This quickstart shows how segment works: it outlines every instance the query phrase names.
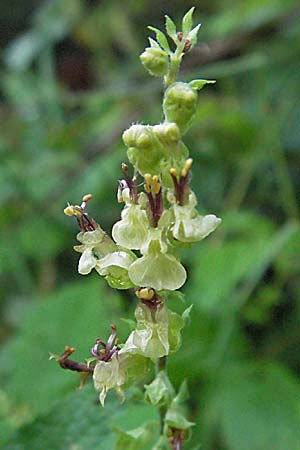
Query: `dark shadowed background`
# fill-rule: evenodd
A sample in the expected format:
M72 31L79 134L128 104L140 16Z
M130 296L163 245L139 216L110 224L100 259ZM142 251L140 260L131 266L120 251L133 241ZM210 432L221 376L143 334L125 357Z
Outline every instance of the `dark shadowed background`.
M0 446L7 450L111 450L114 440L112 426L130 429L140 425L156 413L137 400L119 408L111 394L104 411L100 408L91 384L76 392L77 374L63 372L54 362L48 362L48 352L61 353L65 344L75 345L78 359L87 357L95 338L109 334L109 323L116 323L123 338L129 333L128 325L119 318L132 317L136 301L131 293L113 292L96 273L83 277L77 273L78 256L72 249L77 231L76 224L61 213L67 202L78 203L84 193L93 192L89 210L105 230L109 231L121 212L115 196L121 161L127 161L121 134L132 122L157 123L162 119L161 103L162 87L160 81L149 76L140 64L138 56L147 44L147 24L162 29L165 13L177 22L191 6L196 6L195 23L202 22L197 47L184 58L180 79L204 78L217 79L217 84L201 91L196 120L185 139L194 160L192 186L199 198L199 210L221 216L223 223L212 236L182 254L190 275L185 287L187 305L194 303L191 325L184 330L182 349L169 360L170 377L177 387L183 378L187 378L191 395L189 403L190 419L196 423L192 440L184 447L191 450L199 443L202 450L300 450L300 243L299 231L300 143L300 6L297 0L245 0L160 1L156 0L100 1L67 0L37 1L2 0L0 21L1 43L0 171L1 223L0 257L1 331ZM187 307L174 298L169 306L174 309Z

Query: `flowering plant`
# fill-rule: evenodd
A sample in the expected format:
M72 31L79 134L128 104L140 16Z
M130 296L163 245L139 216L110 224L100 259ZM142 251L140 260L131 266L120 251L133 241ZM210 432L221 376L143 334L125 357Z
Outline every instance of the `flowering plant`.
M145 399L160 409L161 435L155 449L180 449L184 440L188 439L192 423L186 419L182 404L187 396L185 382L176 394L167 374L166 357L179 349L181 342L181 332L187 322L191 306L181 316L169 309L167 299L170 291L179 290L186 283L187 273L179 258L180 249L203 239L216 229L221 220L212 214L201 215L196 208L197 198L190 186L190 171L192 164L188 149L182 139L192 122L197 108L198 90L215 81L199 79L187 83L175 81L182 57L196 44L199 25L192 27L193 7L183 18L181 31L177 32L174 22L166 15L166 35L157 29L150 27L157 39L149 38L150 45L140 56L142 64L151 75L163 77L165 90L163 100L164 121L156 125L133 124L122 134L132 170L124 162L122 166L123 178L119 183L117 199L124 204L120 220L113 225L111 238L87 212L87 205L92 195L84 195L81 205L68 205L64 211L67 216L75 216L80 231L76 239L81 243L73 248L81 254L77 272L87 276L94 268L113 289L134 289L138 301L135 312L136 324L126 341L122 345L116 337L116 327L112 325L112 330L106 342L97 338L91 350L92 357L82 364L69 358L75 349L68 346L60 356L52 355L63 368L80 372L82 384L90 374L103 407L109 389L114 390L121 402L125 401L125 391L131 384L145 376L154 363L157 367L156 376L152 382L145 386ZM139 178L143 179L143 191L139 187ZM171 50L169 40L173 42L175 50Z

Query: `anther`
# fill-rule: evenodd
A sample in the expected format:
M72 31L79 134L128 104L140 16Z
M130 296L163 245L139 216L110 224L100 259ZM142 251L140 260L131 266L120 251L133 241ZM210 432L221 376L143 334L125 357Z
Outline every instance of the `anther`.
M87 194L83 196L82 201L86 203L87 202L91 199L92 199L93 195L92 197L92 194Z
M70 217L74 215L74 207L72 205L68 205L65 209L64 207L64 214Z
M151 288L141 288L136 291L136 296L141 299L146 300L151 300L153 298L154 294L154 290Z
M181 173L182 176L185 177L186 177L192 165L193 161L193 159L192 158L188 158L186 161Z

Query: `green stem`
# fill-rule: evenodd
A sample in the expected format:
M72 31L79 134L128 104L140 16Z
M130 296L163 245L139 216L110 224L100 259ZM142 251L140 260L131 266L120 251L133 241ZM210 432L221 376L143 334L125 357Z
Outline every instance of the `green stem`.
M177 46L175 52L171 55L169 69L164 81L165 87L166 90L170 85L176 81L177 74L179 69L183 54L184 44L185 46L185 40L182 40Z

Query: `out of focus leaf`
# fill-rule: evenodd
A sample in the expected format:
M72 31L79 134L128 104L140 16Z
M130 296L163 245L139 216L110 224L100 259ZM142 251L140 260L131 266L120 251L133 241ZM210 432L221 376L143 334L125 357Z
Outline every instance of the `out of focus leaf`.
M7 450L41 449L46 450L62 450L74 448L82 450L99 450L113 448L115 437L111 429L110 423L113 411L117 408L116 404L110 405L104 409L99 404L92 387L90 386L81 391L71 393L60 401L57 400L49 412L37 418L34 422L23 427L4 445Z
M116 429L118 435L115 447L115 450L135 450L146 449L147 445L152 439L153 432L157 425L155 422L147 422L142 426L132 430L125 431L120 429Z
M222 373L216 374L216 384L210 387L210 397L205 399L204 414L211 414L210 426L217 426L225 440L226 448L233 450L265 450L269 449L276 450L300 450L300 386L298 380L285 368L279 364L267 363L246 363L225 368ZM197 438L201 435L204 443L212 429L206 430L202 428ZM205 422L201 425L205 427Z
M64 349L63 345L71 345L78 349L74 355L74 359L83 360L90 355L90 349L96 338L101 336L105 339L110 330L109 325L114 317L118 316L119 301L118 294L108 290L100 277L85 278L80 281L55 292L38 304L31 305L25 316L17 337L10 341L3 349L1 355L1 375L4 387L9 395L18 404L28 406L33 416L38 413L47 411L51 405L59 396L64 395L80 384L77 374L62 370L55 362L48 360L50 351L59 355Z

